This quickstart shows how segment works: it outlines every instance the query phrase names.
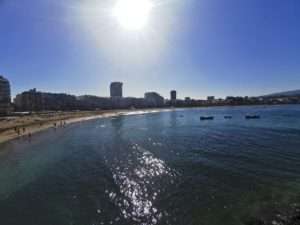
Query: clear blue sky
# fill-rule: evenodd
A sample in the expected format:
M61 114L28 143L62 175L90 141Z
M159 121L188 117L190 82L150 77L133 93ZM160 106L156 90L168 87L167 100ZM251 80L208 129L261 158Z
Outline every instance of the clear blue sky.
M168 98L170 89L177 89L179 97L190 96L194 98L202 98L208 95L223 97L229 95L256 95L300 88L300 0L152 0L156 6L152 9L148 23L144 29L137 31L130 31L122 29L111 16L111 10L115 0L66 0L62 1L50 0L0 0L0 72L11 81L13 95L32 88L53 92L64 92L78 95L87 94L107 96L109 83L113 81L123 81L125 96L143 96L145 91L154 90Z

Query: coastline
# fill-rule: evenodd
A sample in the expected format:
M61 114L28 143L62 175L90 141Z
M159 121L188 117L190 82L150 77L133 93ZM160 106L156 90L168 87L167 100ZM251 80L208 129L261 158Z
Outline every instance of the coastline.
M156 108L154 109L145 109L123 110L111 110L93 111L65 112L57 113L53 113L49 115L37 114L20 117L15 117L9 118L4 121L0 121L0 144L22 137L34 134L48 129L53 128L55 123L57 124L57 128L59 128L61 122L65 122L66 125L95 119L112 117L128 115L134 115L163 112L165 111L176 110L171 108ZM15 130L16 127L22 131L25 127L25 132L21 132L19 135ZM6 127L3 123L7 123Z
M235 106L230 105L226 106L213 106L191 107L176 107L160 108L138 109L121 109L109 110L87 111L78 111L70 112L72 111L62 112L48 112L34 113L29 115L19 116L13 116L2 118L0 118L0 144L2 144L20 137L31 135L54 127L54 122L59 126L61 121L66 122L67 125L73 123L81 122L94 119L103 118L126 115L133 115L151 113L162 112L166 111L179 110L200 108L215 107L249 107L256 106L260 107L273 106L283 106L281 105L233 105ZM26 132L21 132L19 136L14 128L22 129L25 128Z

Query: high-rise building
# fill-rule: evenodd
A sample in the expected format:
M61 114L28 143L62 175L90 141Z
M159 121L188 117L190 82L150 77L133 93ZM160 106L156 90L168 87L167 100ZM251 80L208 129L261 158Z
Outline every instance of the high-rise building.
M121 98L123 97L122 86L123 88L123 83L121 82L112 82L110 85L110 96L113 97L117 97Z
M170 97L171 101L176 101L177 97L177 93L176 90L172 90L170 93Z
M0 114L4 115L9 113L11 110L11 97L10 84L8 80L2 76L0 74Z

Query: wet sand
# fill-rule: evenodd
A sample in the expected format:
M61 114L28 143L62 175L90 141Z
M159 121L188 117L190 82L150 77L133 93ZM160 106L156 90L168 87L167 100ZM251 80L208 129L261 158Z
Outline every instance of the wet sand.
M23 136L31 136L35 133L51 128L55 127L59 128L63 126L67 126L68 124L73 123L85 121L93 119L101 118L118 116L123 115L133 115L140 114L151 113L171 110L169 109L139 109L135 110L112 110L90 111L66 112L37 113L36 114L20 116L8 117L1 118L0 125L0 144Z

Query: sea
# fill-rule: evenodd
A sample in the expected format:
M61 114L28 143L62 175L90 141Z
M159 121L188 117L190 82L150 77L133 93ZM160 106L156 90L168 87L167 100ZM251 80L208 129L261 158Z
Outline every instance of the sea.
M300 191L300 105L285 105L283 106L257 106L215 107L184 109L177 109L147 113L130 113L126 115L97 119L71 124L64 128L50 129L33 135L31 139L25 137L0 145L0 225L7 225L196 225L235 225L246 224L263 213L299 201ZM259 115L260 119L245 119L245 115ZM215 120L200 120L200 116L213 116ZM232 117L225 120L224 116Z

